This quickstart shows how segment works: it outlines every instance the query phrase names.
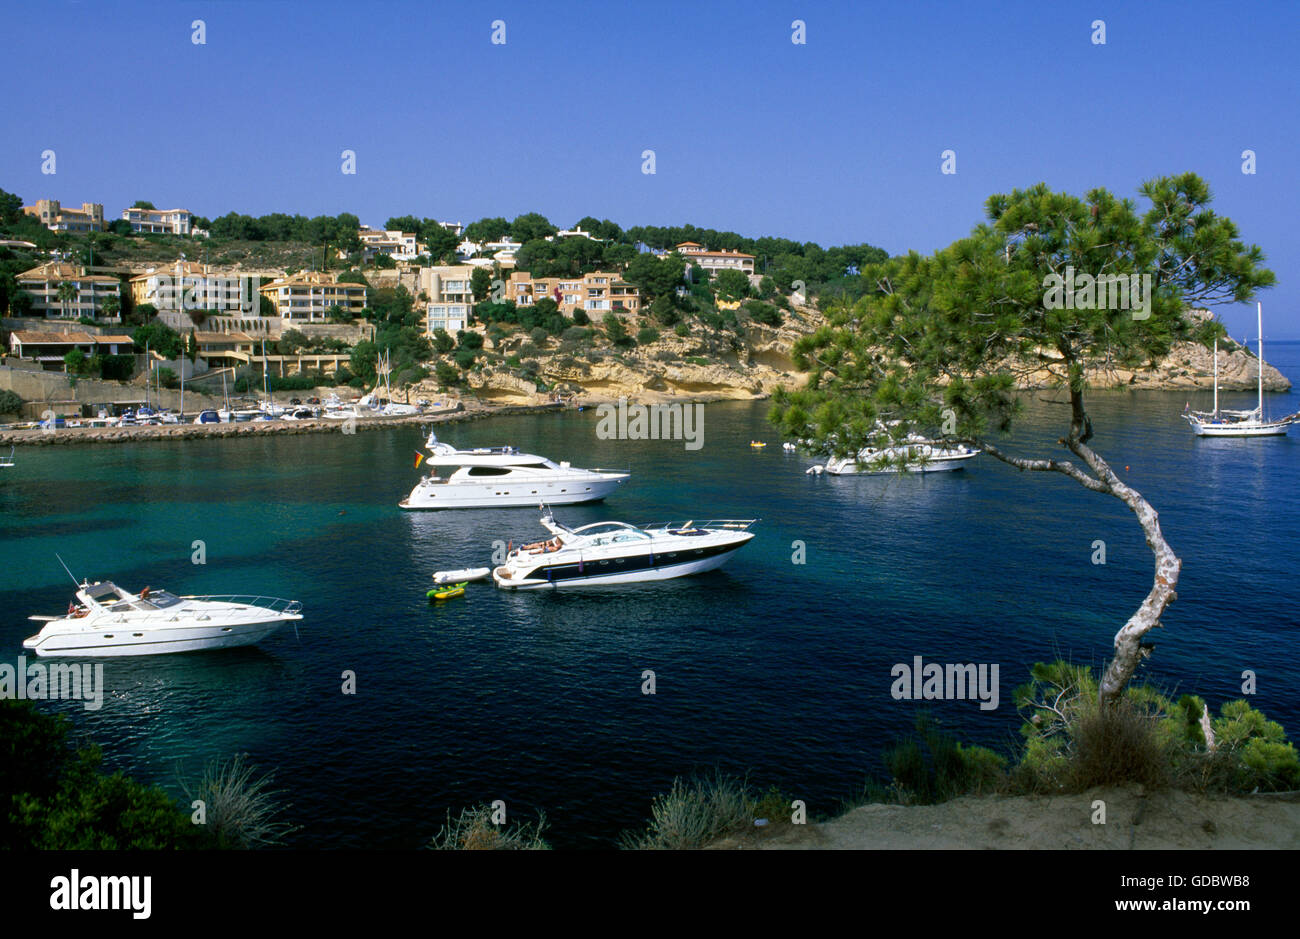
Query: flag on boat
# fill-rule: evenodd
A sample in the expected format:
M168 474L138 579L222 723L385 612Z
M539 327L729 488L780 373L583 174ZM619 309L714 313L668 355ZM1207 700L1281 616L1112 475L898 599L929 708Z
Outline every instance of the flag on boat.
M418 469L424 459L424 455L417 450L416 457L414 468Z

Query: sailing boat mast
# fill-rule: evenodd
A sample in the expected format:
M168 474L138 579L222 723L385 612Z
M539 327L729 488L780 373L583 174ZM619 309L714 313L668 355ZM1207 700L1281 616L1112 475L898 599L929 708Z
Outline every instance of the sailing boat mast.
M1262 302L1257 301L1258 338L1258 408L1260 419L1262 422L1264 414L1262 406L1262 381L1263 375L1262 371L1263 363L1262 338Z
M1214 398L1213 411L1215 418L1217 418L1219 409L1218 404L1218 363L1217 340L1217 334L1214 341Z

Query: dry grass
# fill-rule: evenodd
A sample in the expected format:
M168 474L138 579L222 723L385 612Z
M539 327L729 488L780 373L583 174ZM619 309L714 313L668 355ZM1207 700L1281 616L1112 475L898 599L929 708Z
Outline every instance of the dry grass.
M550 847L541 836L547 825L544 813L540 812L536 824L521 823L498 826L492 822L493 809L487 805L480 805L472 808L466 808L454 819L448 809L446 824L432 838L428 847L434 850L546 850Z
M1080 714L1071 732L1073 751L1069 767L1069 785L1078 791L1101 785L1109 786L1129 782L1140 783L1150 787L1168 786L1172 756L1158 731L1159 716L1122 699L1110 708L1088 708Z
M654 798L649 826L643 833L623 835L621 843L624 848L646 850L660 849L677 850L699 849L723 836L748 829L753 824L756 802L751 798L746 780L716 772L712 777L685 782L680 778L675 778L669 793Z
M277 798L282 792L269 789L275 775L271 772L255 777L256 767L246 762L244 753L229 759L215 759L209 762L198 782L192 785L182 778L181 786L190 800L202 800L205 804L206 827L222 847L249 849L280 845L299 828L276 818L287 806L279 804Z

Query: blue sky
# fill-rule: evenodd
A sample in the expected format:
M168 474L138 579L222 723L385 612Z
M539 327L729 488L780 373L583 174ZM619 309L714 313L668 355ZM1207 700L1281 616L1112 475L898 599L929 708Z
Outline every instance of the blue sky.
M1130 197L1147 177L1191 170L1210 181L1218 211L1236 221L1245 240L1261 245L1280 284L1264 294L1266 338L1300 338L1300 184L1300 5L1293 2L812 3L808 2L582 3L296 3L288 0L102 4L87 1L6 4L0 22L6 42L5 142L0 149L0 186L23 197L102 202L112 216L138 198L214 216L227 212L327 214L350 211L372 226L401 213L464 221L536 211L565 226L590 213L625 225L682 223L831 244L870 242L893 252L942 248L980 221L986 196L1041 181L1078 194L1098 185ZM1219 308L1233 336L1254 335L1253 305ZM94 69L51 67L88 52L99 57ZM956 150L957 174L940 174L943 150ZM356 151L356 175L340 173L342 150ZM57 174L41 175L41 151L57 154ZM506 44L491 44L493 20L506 21ZM1257 153L1257 173L1241 173L1244 149ZM806 22L806 45L790 42L795 19ZM1090 41L1095 19L1106 21L1106 45ZM195 18L206 23L206 45L190 41ZM640 172L645 149L655 150L656 174Z

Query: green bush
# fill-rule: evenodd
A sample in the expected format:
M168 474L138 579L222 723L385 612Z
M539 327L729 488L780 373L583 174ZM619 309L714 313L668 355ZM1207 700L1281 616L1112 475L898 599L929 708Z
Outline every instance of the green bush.
M0 414L16 414L21 413L23 403L23 399L11 390L0 390Z
M659 340L659 331L652 327L643 327L638 332L636 337L638 345L650 345Z

